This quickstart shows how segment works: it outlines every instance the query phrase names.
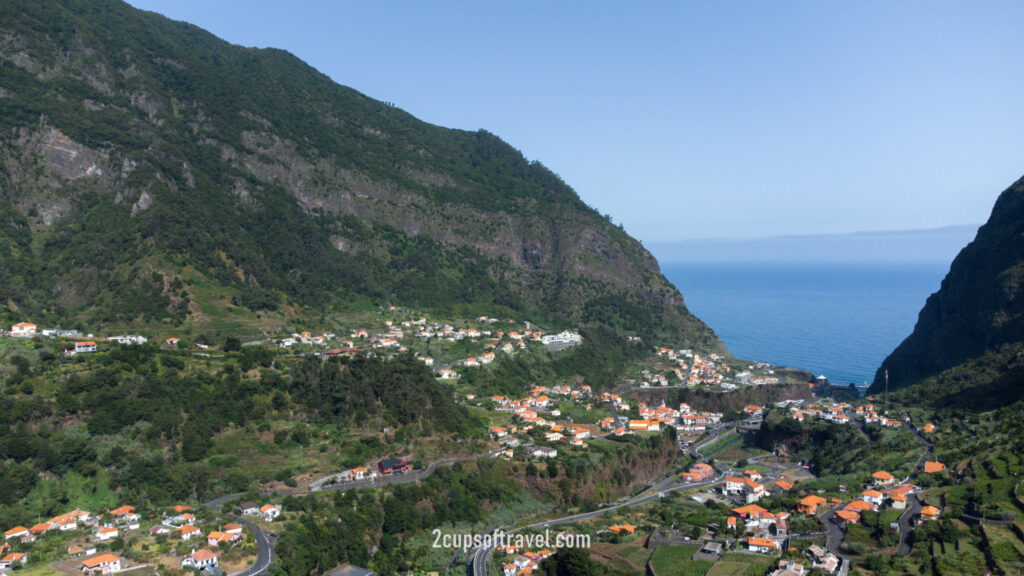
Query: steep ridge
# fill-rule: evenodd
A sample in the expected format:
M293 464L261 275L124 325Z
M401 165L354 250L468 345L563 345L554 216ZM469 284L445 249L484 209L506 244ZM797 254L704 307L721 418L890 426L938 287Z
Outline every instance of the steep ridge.
M426 308L528 316L554 325L599 324L627 333L666 336L698 348L725 350L713 332L687 311L681 295L661 274L656 261L641 245L586 204L557 175L486 131L470 132L436 127L338 84L282 50L235 47L198 28L110 0L18 1L0 4L0 299L0 318L126 325L204 323L200 285L227 288L231 306L251 311L320 312L369 303L393 302Z
M999 365L1017 375L1015 387L1020 385L1020 349L1024 339L1024 179L1020 179L1002 193L995 204L988 222L979 229L976 238L958 254L939 290L928 298L913 332L882 364L869 391L875 393L884 390L886 370L891 390L904 387L957 367L973 367L962 373L945 375L955 379L969 379L982 357L988 357L986 372ZM998 378L1002 389L1008 382L996 374L987 374L985 382Z

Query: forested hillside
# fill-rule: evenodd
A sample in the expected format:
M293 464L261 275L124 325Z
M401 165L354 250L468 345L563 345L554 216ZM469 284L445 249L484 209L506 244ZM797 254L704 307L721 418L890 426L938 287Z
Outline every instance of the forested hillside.
M53 2L14 1L0 5L0 261L0 318L85 324L204 324L225 308L257 316L309 314L387 301L433 310L511 314L559 324L600 324L640 335L668 335L691 346L722 349L721 341L686 310L680 293L664 279L649 252L585 203L554 173L486 131L469 132L436 127L336 83L284 51L233 46L193 26L131 8L117 0L62 0Z

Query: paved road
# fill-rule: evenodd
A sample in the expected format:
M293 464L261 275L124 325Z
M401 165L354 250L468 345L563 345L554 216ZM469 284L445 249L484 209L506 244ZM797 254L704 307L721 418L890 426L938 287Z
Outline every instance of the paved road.
M909 555L912 550L912 545L910 542L910 537L912 533L912 528L911 521L915 516L919 514L923 506L915 493L908 497L908 503L906 508L899 518L900 536L898 551L900 555Z
M387 476L368 481L346 482L324 486L318 485L300 489L283 489L267 491L263 492L281 495L302 495L320 491L333 491L366 488L420 481L434 472L438 467L451 465L460 460L492 456L499 451L495 451L482 455L475 455L462 458L445 460L432 463L425 469L411 471L406 473ZM258 552L256 561L250 567L228 576L259 576L267 570L273 558L274 537L264 532L256 525L244 517L229 513L224 513L252 531ZM243 495L239 493L219 497L204 504L207 508L219 511L222 505L239 499Z
M917 494L909 495L907 507L899 518L900 536L898 551L902 555L908 555L912 550L910 539L912 532L911 520L920 513L923 506ZM908 416L904 423L905 427L913 433L918 440L926 446L926 450L919 459L914 468L905 480L906 483L910 483L917 478L923 468L926 461L934 452L934 446L923 434L919 429L910 422Z
M595 511L577 514L540 522L508 531L507 534L513 534L520 531L545 528L590 519L618 509L636 506L663 497L669 493L678 491L705 488L724 482L725 473L716 467L719 473L716 477L706 481L694 483L683 483L679 478L672 474L653 484L633 498ZM487 563L490 555L493 551L494 546L476 548L471 563L471 576L487 576ZM717 438L723 429L719 429L709 438L690 447L690 453L695 459L702 460L699 450Z
M703 482L680 484L678 479L673 476L662 480L632 499L597 510L539 522L508 531L507 534L513 534L525 530L536 530L591 519L622 508L632 507L658 499L669 493L684 490L704 488L722 483L725 475L721 473L714 478ZM473 576L486 576L487 572L486 568L488 559L493 550L492 546L478 548L474 553L471 566Z
M257 526L249 520L241 516L233 514L225 514L240 523L251 531L254 536L254 541L258 550L256 561L249 567L241 571L234 573L228 576L255 576L265 573L273 558L273 544L270 536L265 533ZM224 504L239 499L242 494L232 494L209 501L203 505L213 510L218 510Z

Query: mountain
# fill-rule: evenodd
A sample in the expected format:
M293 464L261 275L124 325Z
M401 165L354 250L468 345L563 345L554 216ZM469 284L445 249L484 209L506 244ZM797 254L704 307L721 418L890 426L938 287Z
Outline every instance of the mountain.
M712 331L687 311L681 294L661 275L656 260L636 241L583 202L557 175L486 131L469 132L433 126L337 83L282 50L236 47L198 28L110 0L15 1L0 4L0 296L5 304L0 319L129 326L160 324L208 329L225 316L281 319L390 302L434 310L516 315L559 326L597 324L633 334L669 336L699 348L725 350Z
M887 370L891 389L896 389L934 377L946 382L974 380L976 384L996 385L1000 390L1019 388L1024 376L1024 255L1024 177L1007 189L999 196L988 221L978 231L974 240L959 252L938 292L928 298L912 334L898 346L882 364L869 391L875 393L884 390Z

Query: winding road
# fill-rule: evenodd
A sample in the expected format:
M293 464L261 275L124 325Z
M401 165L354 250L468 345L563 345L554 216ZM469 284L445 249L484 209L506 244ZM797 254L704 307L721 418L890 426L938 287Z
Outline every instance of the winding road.
M671 492L704 488L724 482L725 472L715 466L718 475L710 480L694 483L681 483L678 477L672 474L653 484L631 499L590 512L581 513L535 523L508 531L506 534L513 534L525 530L535 530L594 518L615 510L640 505L662 497ZM487 562L495 546L480 546L475 551L470 566L472 576L487 576ZM699 450L717 439L723 429L719 428L712 436L690 447L689 453L695 459L702 460Z
M505 449L485 453L450 459L430 463L425 469L415 470L400 474L394 474L369 480L340 482L332 484L325 484L322 479L303 489L281 489L260 491L261 493L288 496L308 495L313 492L332 491L366 488L381 487L386 485L418 482L428 477L439 467L452 465L456 462L480 458L492 457ZM225 511L225 515L239 522L253 533L258 552L256 561L246 569L229 575L230 576L258 576L266 572L273 558L273 546L277 536L263 532L256 524L245 518ZM204 504L209 509L219 511L222 505L240 499L243 494L237 493L219 497Z
M911 494L908 499L908 503L906 508L899 518L900 534L899 546L898 550L900 555L909 555L912 549L910 538L912 531L911 520L919 514L923 506L917 494ZM934 451L934 446L910 420L908 415L904 422L904 426L913 433L918 440L926 446L926 450L919 459L914 468L904 482L909 483L917 478L924 466L928 458Z
M272 541L273 535L268 535L248 519L238 515L226 513L224 514L239 522L253 533L255 543L258 551L256 560L252 565L241 571L234 573L228 576L255 576L265 573L273 558L273 545ZM216 511L224 504L240 498L242 494L233 494L218 498L204 504L208 508Z

